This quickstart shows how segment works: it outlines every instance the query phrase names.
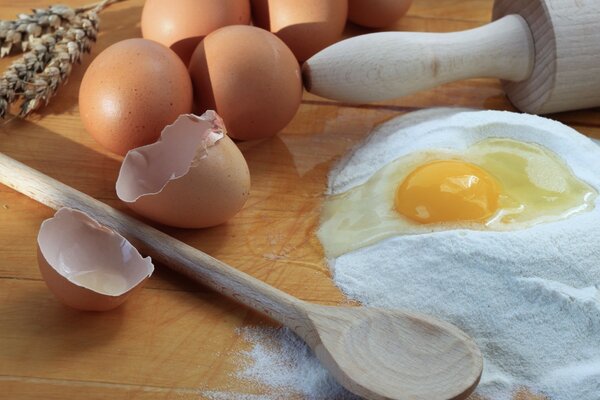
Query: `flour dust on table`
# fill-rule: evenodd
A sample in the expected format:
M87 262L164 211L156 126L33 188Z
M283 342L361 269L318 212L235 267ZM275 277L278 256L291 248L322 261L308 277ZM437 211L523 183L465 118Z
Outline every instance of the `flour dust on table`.
M256 391L266 393L261 395L226 392L206 392L202 394L211 400L277 400L296 399L319 400L358 400L359 398L347 391L339 385L313 354L309 347L289 329L285 328L261 327L247 327L240 330L240 334L251 346L249 350L235 355L242 360L242 368L235 374L235 378L247 382Z

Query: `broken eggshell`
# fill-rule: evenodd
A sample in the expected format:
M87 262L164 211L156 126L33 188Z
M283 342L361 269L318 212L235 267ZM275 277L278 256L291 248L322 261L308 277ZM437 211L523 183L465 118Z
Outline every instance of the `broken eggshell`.
M250 185L250 176L248 166L241 152L235 144L226 134L222 119L213 111L208 110L201 117L191 114L181 115L175 122L164 129L159 140L155 143L137 148L128 152L122 164L116 186L117 196L139 214L154 221L167 225L182 228L200 228L218 225L225 222L241 210L249 195Z
M140 288L153 271L154 267L149 257L143 258L135 248L122 236L110 229L101 225L82 211L62 207L53 217L42 222L38 236L38 263L41 274L51 292L63 303L76 309L90 311L105 311L115 308L124 302L135 290Z

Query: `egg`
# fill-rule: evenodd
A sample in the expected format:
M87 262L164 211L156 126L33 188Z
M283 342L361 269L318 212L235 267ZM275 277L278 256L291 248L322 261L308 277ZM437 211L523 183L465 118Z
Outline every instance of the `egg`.
M249 195L250 187L250 176L247 164L242 154L233 141L227 137L223 122L219 116L211 110L199 117L192 114L180 116L173 124L166 127L156 143L138 148L128 152L121 167L116 185L117 196L132 209L144 217L169 226L184 228L202 228L222 224L231 218L242 209Z
M99 54L89 66L83 78L79 93L79 109L82 122L86 130L104 147L114 153L124 155L131 149L151 143L157 140L163 128L182 114L190 112L192 107L192 84L185 65L174 52L162 45L153 41L144 39L128 39L112 45Z
M348 12L348 0L290 0L286 1L274 0L251 0L253 20L255 25L274 33L287 44L300 62L304 61L319 51L341 39Z
M406 13L412 4L412 0L348 0L348 19L352 22L359 25L371 28L382 28L387 27L393 24Z
M227 25L242 24L250 24L250 5L249 0L146 0L142 13L141 26L143 37L159 42L175 51L187 66L192 53L199 42L212 31Z
M504 231L523 229L537 224L562 220L574 214L593 210L598 191L575 175L562 157L544 145L547 140L537 131L522 132L523 127L507 125L487 125L479 128L456 127L434 130L421 137L407 137L406 141L415 140L416 144L429 142L436 145L403 154L374 173L363 183L327 199L323 207L322 222L318 235L330 256L335 257L355 249L370 245L391 236L419 234L460 229Z
M57 298L66 305L76 309L90 311L105 311L118 307L133 293L141 288L146 279L152 274L154 267L149 257L143 258L127 240L117 233L101 225L85 213L70 208L60 208L53 217L43 222L38 235L38 265L46 285Z
M263 138L275 135L289 123L299 108L302 94L302 84L299 64L290 50L277 36L260 28L239 25L224 27L210 34L200 43L192 56L189 67L194 87L194 96L195 106L198 113L213 109L222 117L228 129L228 135L235 139L244 140Z

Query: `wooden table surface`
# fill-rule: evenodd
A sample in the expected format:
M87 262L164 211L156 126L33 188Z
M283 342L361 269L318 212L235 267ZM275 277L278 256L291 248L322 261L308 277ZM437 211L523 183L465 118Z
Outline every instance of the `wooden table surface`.
M114 312L84 313L65 308L54 299L41 279L36 260L36 238L40 223L54 212L0 184L0 397L10 399L199 399L204 390L262 394L261 390L233 377L239 365L239 352L250 347L235 331L240 327L270 324L266 319L223 297L193 284L160 266L143 290ZM162 228L174 236L270 284L304 300L333 305L346 300L333 284L315 233L328 171L337 159L368 134L375 125L409 111L438 106L464 106L482 109L513 110L496 80L480 79L455 83L393 101L357 106L337 103L306 94L294 120L276 138L239 144L249 164L253 182L251 197L242 212L224 226L202 230L179 230ZM139 24L143 0L130 0L111 7L102 14L101 33L91 55L86 55L82 65L76 66L70 79L47 108L26 121L10 117L0 123L0 151L117 208L125 208L116 198L114 186L121 159L103 150L83 129L78 113L77 92L86 66L102 49L122 39L141 36ZM420 31L452 31L476 27L490 20L492 0L415 0L413 8L393 29ZM600 109L552 115L585 134L600 138ZM12 19L17 13L48 5L46 0L0 0L0 19ZM348 26L347 35L367 32L357 27ZM86 5L90 0L69 0L68 5ZM522 393L514 397L524 400L536 397ZM3 70L11 58L0 62Z

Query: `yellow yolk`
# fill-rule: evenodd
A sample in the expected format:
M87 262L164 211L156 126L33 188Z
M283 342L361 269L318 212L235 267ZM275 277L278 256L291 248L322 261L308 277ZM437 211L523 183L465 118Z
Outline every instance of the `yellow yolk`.
M398 212L411 220L421 223L433 223L457 221L483 221L495 214L499 206L500 186L498 182L484 170L473 164L456 160L443 160L430 162L420 166L410 173L398 187L395 196L395 207Z
M335 257L396 235L413 235L457 229L503 231L527 228L537 224L561 220L575 214L593 209L596 202L597 191L572 173L569 167L558 155L539 145L506 138L487 138L459 151L433 149L408 154L389 162L364 182L344 192L328 197L323 207L321 224L318 234L328 257Z

